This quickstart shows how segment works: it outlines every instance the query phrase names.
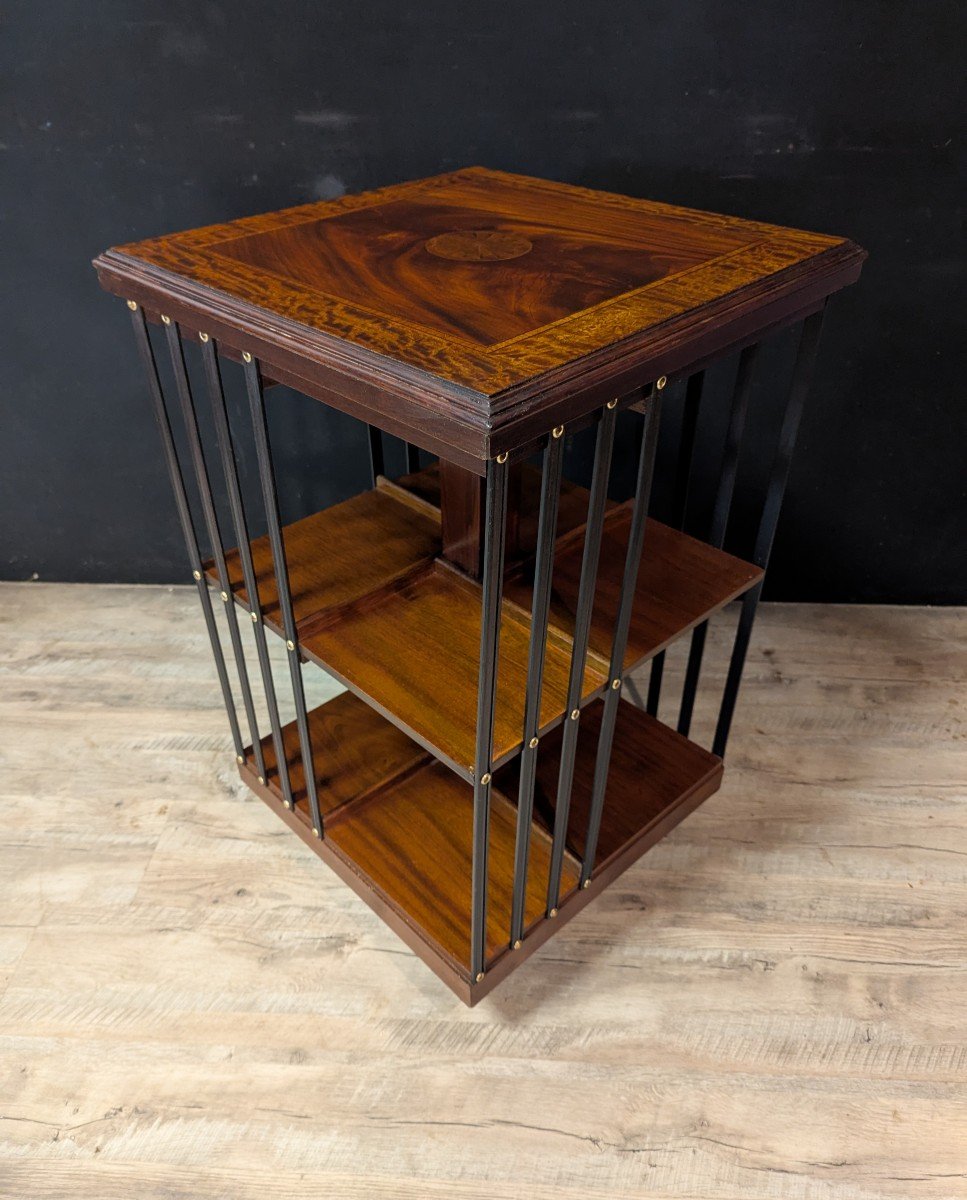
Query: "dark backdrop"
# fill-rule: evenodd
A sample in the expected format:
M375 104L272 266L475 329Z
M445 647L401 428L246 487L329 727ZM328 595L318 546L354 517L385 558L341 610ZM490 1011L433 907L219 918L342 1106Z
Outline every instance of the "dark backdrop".
M3 196L2 424L0 470L0 574L17 579L167 581L185 578L182 550L123 305L100 292L88 260L112 244L477 163L852 237L871 252L862 280L831 303L816 386L806 415L770 578L772 598L854 601L965 602L965 448L962 204L964 5L958 2L669 0L665 2L534 0L524 4L201 0L32 0L7 6L0 37L4 102L0 144ZM367 475L362 429L314 402L295 396L273 407L273 434L290 477L283 503L289 518L360 489Z

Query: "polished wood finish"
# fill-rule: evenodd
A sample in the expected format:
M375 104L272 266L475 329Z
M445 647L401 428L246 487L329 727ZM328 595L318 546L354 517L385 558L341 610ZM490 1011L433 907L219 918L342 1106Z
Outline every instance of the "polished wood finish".
M430 569L341 613L337 621L325 623L300 636L303 651L374 705L465 778L471 778L476 745L476 713L480 631L480 586L440 563ZM520 750L530 628L527 617L505 603L501 622L493 760L501 764ZM564 714L570 658L569 646L552 632L547 649L541 711L541 728L551 728ZM589 662L584 676L584 700L592 696L605 684L605 673Z
M435 469L413 477L414 494L409 499L396 484L385 485L285 527L283 533L291 581L293 606L302 652L337 677L469 780L474 762L480 622L480 588L431 558L440 548L440 513L419 494L434 495ZM528 617L509 604L503 609L494 761L503 762L520 748L529 635ZM542 726L549 729L564 713L570 652L565 639L552 636L547 649ZM251 544L265 623L281 633L270 546L265 536ZM249 609L236 550L226 555L237 601ZM587 665L584 695L588 698L606 682L601 666ZM218 582L213 565L208 565L209 579Z
M243 779L469 1004L478 1001L719 785L722 763L649 717L621 705L596 869L587 887L578 886L605 688L760 580L762 571L654 522L648 527L625 663L609 667L631 517L630 505L608 505L583 678L568 696L588 494L567 484L562 493L539 711L538 773L522 941L509 945L517 812L513 802L528 680L531 595L540 477L526 462L556 434L577 432L607 408L636 406L647 385L810 312L858 275L864 254L848 241L469 167L440 177L118 247L95 261L103 285L167 326L171 346L198 336L228 359L244 358L256 427L261 430L259 378L287 384L441 457L439 466L398 483L379 478L373 491L295 523L283 532L293 610L282 617L268 538L252 545L259 595L247 595L237 552L227 555L232 600L286 639L299 726L286 725L281 748L291 769L295 805L285 808L272 738L263 738L265 778L258 776L258 747L236 752ZM506 595L491 615L500 621L499 652L481 651L484 477L493 458L508 462ZM564 721L579 737L559 908L544 916ZM351 692L306 713L298 655L322 666ZM471 872L488 890L487 928L471 933ZM258 443L263 488L278 548L267 448ZM474 787L474 770L494 772L492 795ZM307 738L313 744L314 776L300 751ZM313 829L306 786L321 802ZM482 657L488 691L477 712ZM141 313L133 316L151 369ZM256 738L252 700L245 693L246 718ZM490 682L497 694L490 742ZM244 654L232 625L236 660Z
M459 567L476 579L481 578L485 508L485 482L482 477L442 458L437 471L441 517L442 552L445 558ZM508 520L516 513L516 507L508 499Z
M345 815L346 807L428 760L426 753L402 732L349 692L345 692L308 712L308 720L319 804L328 831ZM282 726L283 744L293 799L297 813L311 825L304 770L297 727L294 721ZM261 741L266 769L266 783L281 804L283 798L272 735L268 734ZM250 776L258 776L250 746L244 766Z
M311 711L308 719L326 839L313 835L296 724L283 728L296 812L284 810L271 736L262 739L268 779L260 785L250 750L240 770L244 779L470 1005L478 1001L720 784L720 762L630 706L621 704L595 878L589 888L575 891L588 812L601 703L591 703L582 716L560 910L553 922L543 912L575 598L587 503L587 490L565 483L562 498L540 724L541 738L526 907L527 936L520 950L508 950L513 873L517 753L521 744L529 635L530 593L524 547L535 536L541 474L527 465L516 469L516 562L508 570L502 620L494 738L495 786L491 821L486 976L470 979L470 875L480 603L480 585L442 560L440 501L451 477L464 495L479 485L476 476L444 463L369 491L284 529L301 650L367 700L347 693ZM653 521L648 526L627 664L656 651L760 577L758 570ZM612 505L607 513L583 698L585 705L603 690L630 515L628 505ZM264 537L251 545L265 620L280 628L270 549ZM236 551L227 555L237 601L248 607Z
M431 503L438 493L440 471L432 467L406 479L411 492L391 482L286 527L283 531L301 650L468 781L474 762L481 603L479 584L440 560L440 512ZM624 669L661 650L761 578L761 570L655 521L648 522ZM555 554L549 636L545 662L540 724L541 737L564 718L574 616L579 575L587 491L568 483L562 489L558 547ZM502 613L493 760L502 766L521 749L530 629L531 583L526 562L508 568ZM582 697L585 705L607 685L612 633L624 564L630 510L628 504L612 506L606 518ZM266 624L281 633L269 543L265 537L251 544ZM520 544L535 536L540 475L527 465L520 471ZM226 555L238 603L249 609L236 551ZM208 564L209 579L216 584L214 568Z
M431 562L440 551L439 516L431 510L422 513L388 490L374 489L284 527L283 531L293 610L298 625L360 599ZM250 543L260 605L266 622L278 632L282 627L271 549L267 535ZM246 608L251 608L236 548L226 552L226 562L235 595ZM210 563L207 568L212 583L217 584L217 576Z
M492 793L486 959L493 967L482 981L470 978L470 868L472 848L473 789L357 699L346 692L310 712L309 723L320 805L326 819L324 839L312 832L294 721L283 729L296 803L294 812L285 811L269 737L263 741L270 777L260 785L250 751L239 771L248 784L330 864L350 873L355 891L383 916L393 913L392 926L467 1003L475 1003L644 852L721 785L721 761L628 704L621 704L593 888L577 891L602 703L591 704L582 719L559 910L553 919L544 910L560 749L560 733L545 737L539 757L526 896L524 944L516 951L509 948L518 780L516 763L498 774Z
M858 276L864 253L844 240L478 168L469 168L437 177L117 247L95 262L103 287L180 321L189 330L204 330L229 349L256 353L270 375L481 473L484 460L592 412L602 401L651 376L667 374L817 305Z
M472 846L473 789L350 693L342 693L308 714L320 806L326 820L324 841L313 836L295 722L283 727L296 812L285 813L271 739L262 740L269 777L261 786L250 750L240 771L244 779L288 821L299 821L311 847L335 850L364 885L359 894L389 904L417 939L415 944L422 956L435 956L434 967L449 984L470 984L470 869ZM492 796L487 945L488 958L503 950L508 938L513 881L516 808L496 789ZM526 925L542 920L551 838L537 822L531 831L531 870L526 898ZM578 882L578 863L566 856L562 891L571 892ZM472 993L462 986L457 990L469 1000Z
M762 604L722 788L471 1011L229 770L231 747L194 588L0 582L0 630L3 820L0 824L0 1060L4 1065L0 1195L19 1200L736 1200L949 1200L962 1195L967 1104L967 943L965 924L967 607ZM706 666L712 692L721 687L734 621L730 612L712 620ZM682 655L667 660L666 687L680 686ZM710 735L709 710L698 708L696 735ZM284 646L272 638L273 659L284 672ZM307 685L332 686L314 669Z
M465 515L461 522L453 524L450 544L465 542L480 543L482 535L479 527L471 531L466 528L468 522L478 518L482 523L483 493L480 477L442 460L417 472L400 477L395 483L441 511L443 522L447 520L446 506L455 502ZM533 554L536 548L542 476L540 468L527 463L516 463L509 468L506 560L509 567ZM558 537L584 525L588 514L589 493L586 488L562 477L559 497L557 531ZM448 535L444 528L443 555L452 561L457 561L456 556L448 552ZM453 486L444 498L443 475L453 479ZM475 500L473 489L480 489L480 501ZM464 494L453 497L453 491L463 488ZM465 497L469 491L472 498L468 503ZM469 567L457 563L470 573ZM609 509L616 506L609 501Z
M647 522L624 664L625 671L658 652L763 578L763 570L654 520ZM631 514L630 504L623 504L606 515L589 640L589 652L605 672L610 661L614 624L619 604ZM557 547L552 578L551 625L566 636L572 635L580 578L583 536L573 534ZM529 611L532 593L532 573L520 568L505 584L505 597Z
M438 466L443 549L443 558L459 567L473 578L482 579L485 533L486 493L485 480L480 476L442 458ZM522 518L524 471L534 471L521 462L508 466L505 526L505 562L513 563L533 551L533 544L522 543Z
M602 871L634 845L641 854L721 785L722 761L626 701L619 704L608 782L607 801L604 807L597 852L596 871ZM566 846L579 860L583 858L603 704L600 700L583 711L575 765ZM535 818L552 830L556 803L562 734L559 728L543 738L537 764L534 804ZM518 759L497 778L497 785L515 796L519 784Z
M470 897L473 805L472 788L440 764L430 762L416 772L362 804L334 829L329 841L353 863L355 869L411 923L419 928L436 951L452 961L469 982L470 962ZM488 960L506 947L509 939L517 809L496 789L492 793L489 852L486 954ZM536 823L531 829L531 872L526 897L526 927L544 919L544 898L552 839ZM578 865L569 855L565 864L563 890L571 893L578 881Z
M525 559L534 554L537 543L542 475L540 469L526 463L521 465L518 516L517 557ZM590 495L588 489L561 476L556 531L558 539L584 526L588 515ZM607 507L612 508L613 504L609 501Z
M403 475L394 480L381 476L377 482L377 487L394 492L404 492L421 500L439 513L441 506L440 464L435 462L417 471Z

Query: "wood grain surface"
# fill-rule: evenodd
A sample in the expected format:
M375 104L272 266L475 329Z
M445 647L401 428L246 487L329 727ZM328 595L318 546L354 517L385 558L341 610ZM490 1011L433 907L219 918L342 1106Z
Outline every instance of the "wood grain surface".
M765 604L753 641L723 788L476 1008L468 1010L240 783L193 590L5 584L0 589L0 1193L12 1200L540 1200L961 1200L967 1193L967 706L967 611ZM734 614L713 621L706 673L715 702ZM673 650L666 671L667 718L673 716L682 662ZM306 668L310 705L333 693L319 672ZM710 735L709 705L696 712L696 735ZM272 641L281 680L285 651Z
M469 780L475 758L481 610L479 586L440 563L379 599L347 609L336 623L322 625L301 635L304 650L371 701L420 742ZM505 605L501 622L495 715L493 762L504 763L521 745L530 635L529 619ZM541 701L541 728L549 728L565 714L571 649L552 633L548 638ZM583 697L588 700L605 682L605 672L589 661L585 669Z
M353 809L350 816L333 828L330 838L370 883L424 932L429 941L469 977L470 953L471 864L473 833L473 789L442 765L428 761L425 766ZM494 788L491 801L486 951L488 959L507 946L510 924L517 808ZM543 917L552 838L537 825L532 828L529 872L525 908L525 928ZM562 895L572 890L578 882L579 867L568 854L563 867Z
M647 520L623 668L628 670L660 650L762 578L763 570L659 522ZM615 623L620 602L631 519L631 501L606 515L601 542L601 552L589 638L589 650L605 672L611 659ZM572 639L579 592L584 542L583 532L559 544L553 563L550 620L552 626ZM512 576L505 585L505 596L530 612L533 594L533 567Z
M307 717L320 810L329 828L344 815L346 807L427 760L427 754L395 727L350 693L344 692L324 704L310 710ZM296 722L282 725L281 732L295 812L312 826L300 740ZM267 784L281 803L284 798L271 731L262 738ZM250 746L246 750L246 766L258 776Z
M477 676L479 668L480 586L433 557L441 548L439 511L431 504L441 476L435 468L410 477L413 495L391 482L285 527L283 533L301 651L313 662L330 671L425 747L469 779L475 756ZM658 651L757 581L761 570L659 523L648 521L625 662L626 669ZM549 730L564 716L583 544L583 527L573 527L588 511L586 490L568 482L562 489L558 528L564 531L555 555L549 638L545 656L540 732ZM533 589L526 564L519 564L507 578L501 630L493 761L502 765L521 747ZM630 519L629 505L613 506L606 519L582 696L585 702L607 682L614 623L618 607ZM282 630L268 537L252 542L252 556L264 619L277 633ZM518 475L519 520L514 519L516 548L533 537L534 511L539 502L539 474L528 467ZM225 555L235 596L247 612L250 607L236 550ZM210 563L206 569L213 584L218 579Z
M578 888L603 702L592 704L585 713L576 762L568 844L577 857L565 852L557 912L545 921L554 810L561 753L561 728L548 737L539 756L524 908L524 938L511 951L511 901L514 884L519 759L496 777L492 791L488 838L486 958L489 971L503 955L499 978L475 979L471 951L471 895L474 793L472 784L459 779L358 698L344 692L309 713L308 724L324 837L319 837L310 812L296 722L282 727L295 810L286 811L271 736L263 738L268 784L260 777L250 749L239 771L246 784L333 869L340 870L359 894L463 1000L472 1005L520 965L656 842L720 786L722 762L629 703L621 704L614 735L606 805L594 876L587 890Z
M400 477L395 483L412 492L443 513L443 555L475 577L479 577L479 555L455 554L452 549L481 544L484 501L484 484L481 477L441 460L415 473ZM533 557L537 544L542 476L541 468L528 463L519 463L511 466L508 478L508 505L505 559L509 570L519 559ZM562 476L558 500L557 537L586 524L590 494L588 489ZM449 538L446 507L451 507ZM389 481L382 479L379 486L394 487ZM448 481L449 485L444 504L444 490ZM608 508L616 507L613 501L608 501Z
M643 332L675 313L701 309L708 302L826 255L859 255L847 240L480 168L467 170L119 246L98 266L136 272L140 264L159 268L177 298L182 280L305 326L303 337L319 330L488 395L631 334ZM444 258L426 248L444 233L487 230L523 236L532 246L528 252L503 260Z
M704 797L715 792L722 774L722 761L628 702L618 705L606 795L595 862L599 871L634 839L640 838L671 815L669 810L681 804L684 809L693 792L701 791ZM571 793L566 846L580 861L584 857L603 707L600 699L582 712ZM534 818L552 833L558 788L563 730L560 726L543 739L537 761L534 795ZM495 785L514 798L518 795L520 758L498 773Z
M430 562L440 551L440 516L403 504L397 494L375 488L284 527L284 538L293 611L297 624L350 603ZM259 600L265 620L277 632L283 628L268 535L252 540L251 549ZM226 552L226 563L233 588L246 607L250 608L237 549ZM218 578L210 563L206 568L213 584Z
M447 456L466 455L465 466L548 433L554 425L585 415L604 402L594 389L615 384L617 396L821 305L826 296L857 279L865 254L848 240L470 166L447 174L116 247L99 256L94 263L103 287L179 322L192 335L204 330L229 352L246 350L259 357L268 375ZM494 237L514 257L479 252ZM451 235L473 252L454 253Z

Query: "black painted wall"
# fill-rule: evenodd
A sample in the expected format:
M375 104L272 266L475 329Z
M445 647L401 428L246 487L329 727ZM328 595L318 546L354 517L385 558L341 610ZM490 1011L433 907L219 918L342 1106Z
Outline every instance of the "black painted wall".
M123 304L99 292L89 259L111 244L477 163L853 237L872 255L860 283L833 302L774 557L770 594L777 599L967 603L963 191L965 6L956 0L761 2L709 0L532 0L526 4L199 0L22 0L6 6L0 29L3 309L0 315L0 575L11 578L149 582L185 579L182 550ZM273 432L286 483L285 517L324 505L364 487L367 471L362 427L290 393L272 401ZM765 461L764 439L755 440L750 461L754 477Z

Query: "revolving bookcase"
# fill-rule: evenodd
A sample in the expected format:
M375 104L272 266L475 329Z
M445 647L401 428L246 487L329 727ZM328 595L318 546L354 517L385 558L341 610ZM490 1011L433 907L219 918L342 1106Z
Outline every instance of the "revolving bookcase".
M725 748L828 295L857 279L865 254L849 241L471 167L442 176L121 246L94 261L103 287L128 301L243 780L468 1004L480 998L720 785ZM282 525L266 407L287 402L281 383L358 419L367 425L372 487L330 508ZM761 339L798 324L798 347L750 562L723 550ZM704 540L683 531L706 368L731 355L737 364ZM711 747L689 740L709 616L740 597L742 606ZM679 434L669 520L648 516L662 402L676 405ZM688 661L674 728L658 719L665 649L688 634ZM335 698L309 711L303 685L304 664L319 665L346 688ZM589 488L564 477L565 448L574 434L594 445ZM615 498L613 461L618 424L635 449L631 496ZM391 481L384 468L384 433L406 441L407 472ZM624 698L626 674L650 659L650 683L643 708ZM258 466L258 514L240 481L240 463L252 444ZM244 377L245 427L225 400L227 371ZM284 641L289 671L274 677L268 639ZM277 698L291 688L296 720L283 726Z

